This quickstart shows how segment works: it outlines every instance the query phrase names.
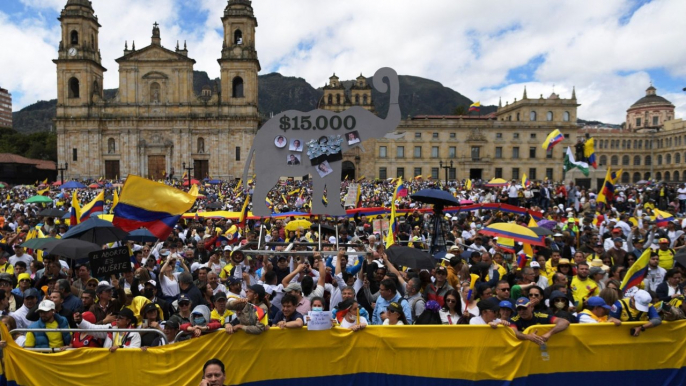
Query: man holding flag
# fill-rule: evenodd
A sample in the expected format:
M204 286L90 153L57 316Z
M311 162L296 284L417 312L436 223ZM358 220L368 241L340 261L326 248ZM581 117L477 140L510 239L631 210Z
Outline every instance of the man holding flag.
M396 216L396 204L395 204L401 190L405 190L405 196L406 194L406 189L403 185L402 178L398 178L397 185L396 185L391 203L391 215L389 225L389 229L384 243L386 248L388 248L395 243L395 239L398 228L398 222Z
M604 182L597 196L596 200L598 204L603 203L601 204L608 205L613 201L614 197L615 186L618 180L622 173L622 168L617 172L612 172L610 167L608 167L606 177Z

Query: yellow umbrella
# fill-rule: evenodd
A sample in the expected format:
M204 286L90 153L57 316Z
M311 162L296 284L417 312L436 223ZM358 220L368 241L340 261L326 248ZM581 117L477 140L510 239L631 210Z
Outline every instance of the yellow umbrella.
M539 236L529 228L512 223L495 223L479 231L479 233L497 237L504 237L513 239L516 241L532 245L545 246L542 236Z
M312 224L310 221L303 219L298 219L296 220L291 221L285 226L286 231L295 231L299 228L308 229L310 228Z
M501 187L507 185L508 183L507 181L501 178L495 178L491 180L484 186L491 187Z

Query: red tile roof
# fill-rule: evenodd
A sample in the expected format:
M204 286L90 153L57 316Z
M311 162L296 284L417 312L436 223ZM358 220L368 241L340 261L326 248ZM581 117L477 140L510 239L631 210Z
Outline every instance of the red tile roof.
M8 153L0 153L0 163L32 164L38 169L49 170L56 170L56 165L54 161L45 160L31 159L19 155Z

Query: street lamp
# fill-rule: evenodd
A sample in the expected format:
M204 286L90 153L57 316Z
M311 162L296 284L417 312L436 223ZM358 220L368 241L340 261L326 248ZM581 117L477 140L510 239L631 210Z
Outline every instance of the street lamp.
M188 185L190 188L191 173L194 168L189 165L187 168L185 162L182 163L182 168L189 173L187 173L188 177ZM182 187L183 185L183 181L182 182ZM183 178L181 179L183 180Z
M61 177L61 183L63 186L64 182L64 171L68 170L68 163L64 163L63 165L58 165L57 169L60 173Z
M442 160L440 160L439 163L439 167L444 169L445 171L445 176L446 188L447 190L448 180L448 170L453 168L453 161L451 160L449 164L446 161L445 167Z

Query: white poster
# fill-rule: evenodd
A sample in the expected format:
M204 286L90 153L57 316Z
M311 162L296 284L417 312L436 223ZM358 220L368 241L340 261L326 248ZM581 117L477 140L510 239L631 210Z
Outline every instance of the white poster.
M321 311L310 311L307 316L308 320L307 329L316 331L321 330L327 330L332 328L332 319L331 312Z

